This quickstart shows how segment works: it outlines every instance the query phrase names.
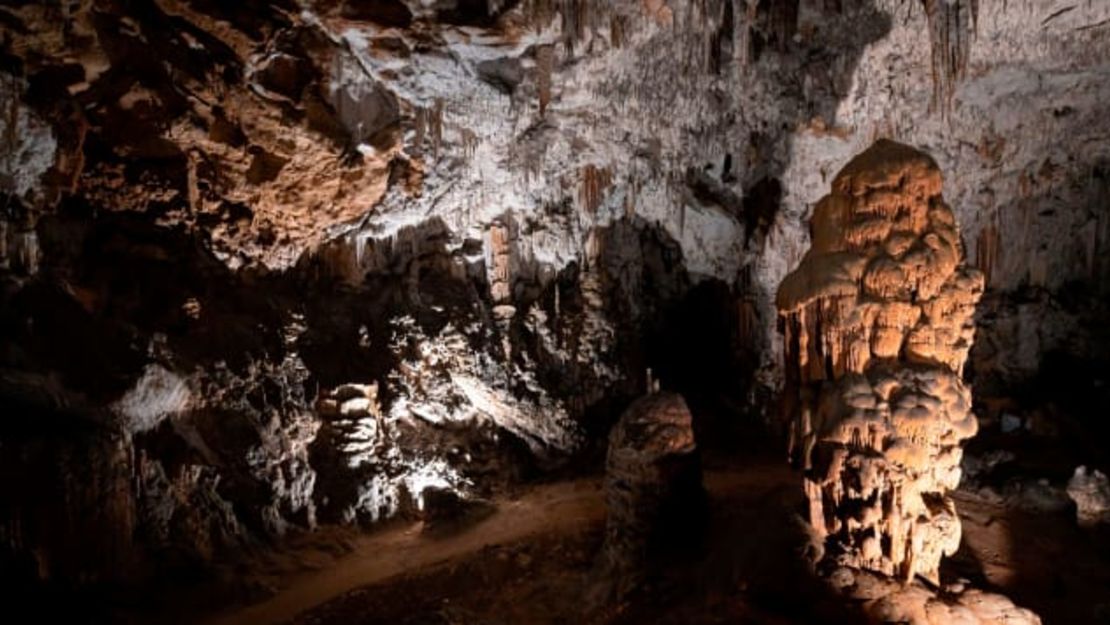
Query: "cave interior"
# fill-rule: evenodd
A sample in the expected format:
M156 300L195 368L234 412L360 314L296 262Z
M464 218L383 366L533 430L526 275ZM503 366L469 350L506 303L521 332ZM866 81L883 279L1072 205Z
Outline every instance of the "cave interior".
M557 624L873 623L1018 625L1110 622L1110 297L1110 1L1081 0L5 0L0 3L0 561L4 622L436 625Z

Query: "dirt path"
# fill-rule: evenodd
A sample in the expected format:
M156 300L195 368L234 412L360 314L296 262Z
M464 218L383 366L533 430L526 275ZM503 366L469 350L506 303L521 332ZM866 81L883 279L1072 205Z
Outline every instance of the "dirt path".
M558 535L603 522L605 514L601 480L587 479L538 486L517 499L498 502L496 511L481 521L444 537L429 536L418 523L379 532L358 538L352 551L331 565L319 570L295 574L284 580L278 593L260 603L227 611L206 621L204 625L276 625L290 621L299 614L358 588L377 584L401 574L414 573L493 545L506 545L538 535ZM710 494L724 496L744 489L765 490L768 484L791 479L786 467L775 466L768 468L748 468L742 471L706 471L705 485Z
M277 594L259 603L225 613L207 621L207 625L275 625L292 620L297 614L357 588L377 583L400 574L420 570L481 549L486 546L511 543L539 533L550 534L563 532L592 523L599 523L605 518L600 480L581 480L540 486L518 499L500 502L494 514L471 526L445 537L433 537L423 532L420 523L388 530L359 538L353 551L326 569L294 575Z

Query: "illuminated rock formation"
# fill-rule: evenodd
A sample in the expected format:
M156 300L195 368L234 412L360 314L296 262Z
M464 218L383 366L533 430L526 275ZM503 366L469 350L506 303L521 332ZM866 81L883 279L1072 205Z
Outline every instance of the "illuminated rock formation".
M811 221L812 245L798 268L781 283L777 299L785 336L787 398L798 398L791 407L791 452L804 469L810 522L828 549L826 557L837 563L909 579L918 574L936 582L941 557L954 553L960 542L960 522L948 493L960 483L961 442L977 433L969 391L960 378L974 334L973 311L983 289L982 273L965 266L954 216L941 197L942 179L935 162L925 154L889 141L880 141L850 162L834 179L831 193L817 204Z
M1084 466L1080 466L1075 471L1067 486L1067 494L1076 505L1077 519L1081 526L1093 526L1102 523L1110 523L1110 481L1105 474L1097 470L1089 470Z
M869 136L892 136L945 154L947 198L957 205L969 252L992 277L991 313L978 332L974 379L1020 384L1048 352L1100 357L1110 271L1110 176L1105 103L1110 97L1110 3L1086 2L1063 8L972 1L472 0L279 1L259 3L139 0L124 2L9 2L0 7L0 145L0 383L5 428L0 428L1 472L0 541L26 561L41 560L54 577L94 582L127 558L75 550L55 538L112 536L99 520L117 518L110 547L199 563L315 523L370 523L420 507L424 490L483 498L574 455L639 387L646 366L687 396L758 414L782 380L774 352L774 291L808 243L800 215ZM958 315L925 308L954 304L968 291L955 287L952 297L868 307L875 341L850 342L853 372L899 349L915 361L960 362ZM888 384L871 372L859 377L859 404L922 387L920 402L961 402L958 383L932 390L934 372ZM75 494L62 512L74 525L50 526L42 493ZM865 286L897 292L901 278L879 268ZM796 311L812 324L816 311L799 304ZM86 435L90 417L106 431Z
M971 625L1040 625L1040 618L1029 610L1015 605L1010 599L1002 595L967 587L961 583L946 586L940 593L920 582L905 585L884 576L869 572L839 568L829 576L830 585L861 604L873 623L909 623L915 625L950 625L956 623Z

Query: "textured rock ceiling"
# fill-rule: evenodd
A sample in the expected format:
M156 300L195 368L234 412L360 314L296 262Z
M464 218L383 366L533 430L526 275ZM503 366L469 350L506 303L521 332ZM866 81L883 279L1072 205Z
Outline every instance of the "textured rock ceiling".
M752 3L719 0L618 2L326 2L238 4L162 1L19 3L4 8L11 156L2 163L5 185L36 213L51 211L61 196L77 195L100 210L141 212L162 225L187 227L228 266L284 269L330 240L348 246L342 271L363 272L365 246L434 216L445 222L452 247L484 239L491 224L508 215L528 232L514 243L528 262L557 269L582 256L589 228L629 213L660 224L680 244L690 271L731 283L744 274L754 276L765 331L774 317L769 294L805 246L804 218L829 175L878 135L927 149L951 175L946 188L966 233L970 256L990 268L990 283L1009 290L1027 283L1052 288L1105 270L1106 219L1095 208L1105 190L1108 8L1104 3L853 0ZM1044 336L1011 366L1031 370L1038 354L1066 337ZM774 244L753 254L749 244L769 232ZM577 209L569 221L558 210L567 201Z

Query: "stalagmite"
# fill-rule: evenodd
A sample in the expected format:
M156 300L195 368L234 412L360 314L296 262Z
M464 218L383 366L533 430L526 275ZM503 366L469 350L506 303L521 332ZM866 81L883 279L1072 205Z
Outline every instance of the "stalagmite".
M983 289L983 274L964 265L955 218L941 196L941 175L934 161L920 151L882 140L848 164L832 183L832 193L818 202L811 222L812 246L797 269L781 284L776 301L785 327L788 391L802 398L792 422L793 453L806 470L806 493L810 501L810 524L828 541L829 554L837 563L909 579L917 574L936 582L941 557L954 553L960 541L960 524L948 492L959 485L962 442L977 432L969 391L960 378L974 334L972 314Z
M657 383L647 370L649 393L634 402L621 417L610 433L606 463L605 494L607 513L605 539L600 551L595 572L596 581L588 596L591 603L622 599L643 582L652 568L659 564L660 536L668 536L669 541L682 541L673 532L685 526L694 527L703 511L704 496L700 463L694 437L692 416L683 396L670 392L659 392ZM695 536L697 532L686 532L687 537Z
M864 608L876 622L948 623L957 612L964 623L1040 623L1037 616L1002 597L977 591L949 590L944 597L913 579L919 576L938 586L941 559L956 552L961 539L960 521L949 493L960 484L961 443L975 434L979 425L971 410L971 393L960 377L974 337L973 312L985 286L982 272L965 265L955 218L941 196L942 182L937 164L923 152L883 139L847 164L833 181L831 193L818 202L811 220L812 245L798 266L781 284L776 298L785 341L787 399L791 412L790 452L805 471L804 486L813 538L824 543L819 568L839 591L865 601Z

